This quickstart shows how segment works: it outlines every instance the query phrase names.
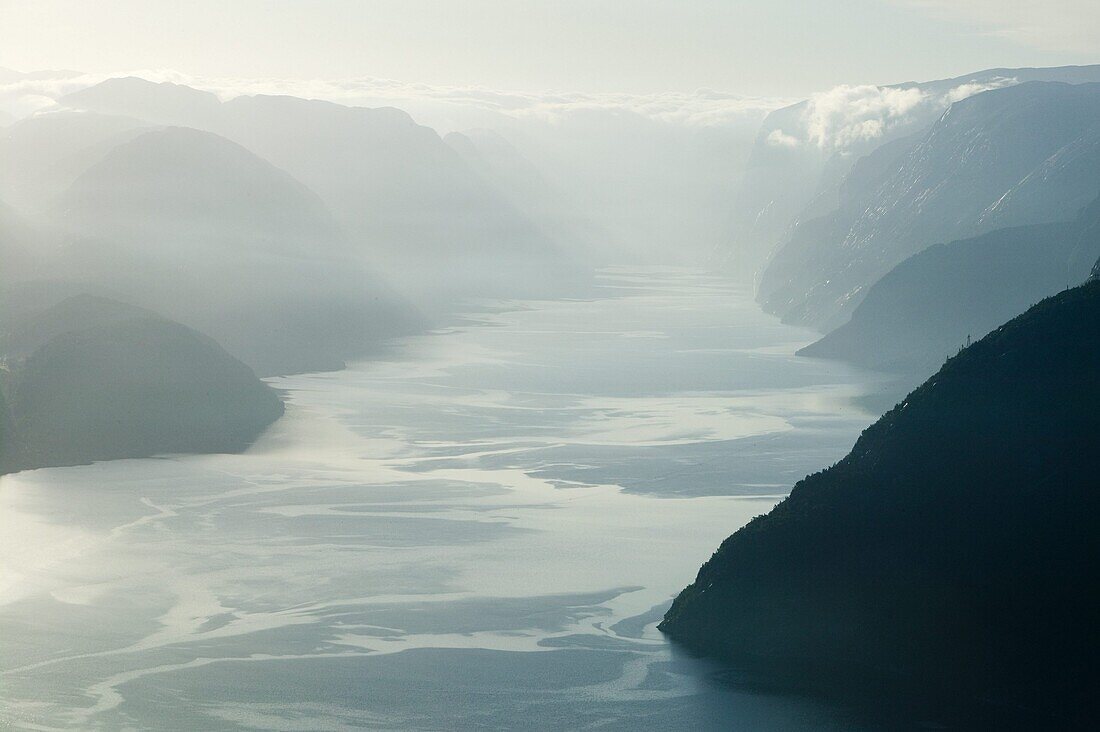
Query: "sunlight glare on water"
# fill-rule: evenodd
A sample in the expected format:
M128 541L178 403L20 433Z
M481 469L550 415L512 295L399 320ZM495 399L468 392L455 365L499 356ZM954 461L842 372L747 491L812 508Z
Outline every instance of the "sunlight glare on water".
M813 336L760 314L748 290L695 271L665 269L604 271L601 289L589 300L484 303L441 331L400 341L389 357L337 372L272 379L288 400L288 413L246 454L134 460L25 472L0 479L0 657L4 722L55 728L170 727L174 729L348 729L366 727L573 727L596 723L625 729L645 723L725 728L736 722L798 729L850 725L804 700L759 694L718 683L715 667L675 651L654 628L664 608L729 533L774 505L798 478L841 458L871 417L851 404L870 378L843 366L792 357Z

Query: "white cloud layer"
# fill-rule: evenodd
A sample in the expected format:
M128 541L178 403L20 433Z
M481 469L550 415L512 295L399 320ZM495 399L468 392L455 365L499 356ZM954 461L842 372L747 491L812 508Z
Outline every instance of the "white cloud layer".
M856 142L881 137L888 128L896 125L924 102L924 94L917 88L904 89L866 85L860 86L841 85L811 97L803 119L805 126L804 139L819 147L845 148Z
M913 120L918 113L923 117L940 113L952 104L975 94L1015 83L1015 79L998 79L987 83L969 82L955 87L943 94L933 94L918 87L887 87L868 85L857 86L841 85L810 97L796 129L774 129L767 138L768 143L775 146L790 147L809 145L825 150L845 150L859 143L880 138L892 130Z
M331 101L354 106L394 106L410 112L415 118L444 132L485 124L493 117L540 118L552 124L576 113L599 112L626 113L669 124L702 127L740 126L760 120L767 112L790 103L791 99L741 96L703 89L688 93L631 94L617 93L598 94L545 92L541 93L516 92L478 87L449 87L365 77L339 80L296 80L193 77L169 70L140 70L108 75L60 75L55 78L26 78L0 83L0 108L18 117L52 105L54 99L114 76L134 75L153 81L170 81L214 92L225 100L243 94L283 94Z

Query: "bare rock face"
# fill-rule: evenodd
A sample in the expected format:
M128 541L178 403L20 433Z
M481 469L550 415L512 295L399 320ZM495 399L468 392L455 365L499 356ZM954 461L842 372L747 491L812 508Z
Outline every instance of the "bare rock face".
M759 299L766 309L789 321L828 330L843 324L879 278L910 256L930 246L1013 226L1071 220L1100 193L1100 180L1090 173L1100 159L1100 85L1033 82L982 93L954 104L928 131L881 147L854 165L841 187L839 208L829 214L798 223L766 269L759 284ZM882 157L890 157L889 164L878 164Z

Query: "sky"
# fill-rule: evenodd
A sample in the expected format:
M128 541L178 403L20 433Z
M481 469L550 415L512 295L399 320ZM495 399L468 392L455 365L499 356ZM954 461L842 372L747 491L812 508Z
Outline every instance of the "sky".
M0 0L0 66L25 71L61 68L103 74L136 69L165 69L196 76L293 79L345 79L365 76L445 86L478 86L502 90L648 94L712 89L735 94L797 97L840 84L878 84L949 77L988 67L1094 63L1100 61L1100 3L1095 0L815 0L463 0L333 0L310 2L279 0L95 0Z

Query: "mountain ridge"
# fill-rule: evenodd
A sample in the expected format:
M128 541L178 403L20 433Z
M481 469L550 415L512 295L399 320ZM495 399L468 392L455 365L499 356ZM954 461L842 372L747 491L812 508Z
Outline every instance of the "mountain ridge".
M788 498L729 537L675 601L659 627L674 640L700 652L755 666L781 665L802 682L834 688L856 683L853 669L868 676L875 694L882 683L924 696L972 703L978 696L1010 708L1018 704L1065 724L1085 722L1095 711L1097 637L1091 621L1100 605L1100 534L1094 525L1099 507L1092 456L1100 420L1100 282L1093 281L1044 300L948 360L941 369L863 433L847 458L797 483Z
M833 214L796 225L787 244L775 254L760 280L758 298L767 311L780 315L785 321L829 330L842 324L875 281L907 257L935 243L972 236L1006 226L1069 220L1100 192L1097 178L1068 171L1057 179L1058 185L1025 186L1034 193L1025 202L1019 192L1023 183L1049 165L1052 157L1071 148L1090 161L1100 140L1100 84L1026 83L981 93L955 103L903 157L898 168L884 167L885 175L860 185L870 195L845 202ZM870 170L866 162L883 153L882 147L852 171ZM1065 153L1061 166L1073 166L1079 158ZM1046 195L1046 187L1059 193Z

